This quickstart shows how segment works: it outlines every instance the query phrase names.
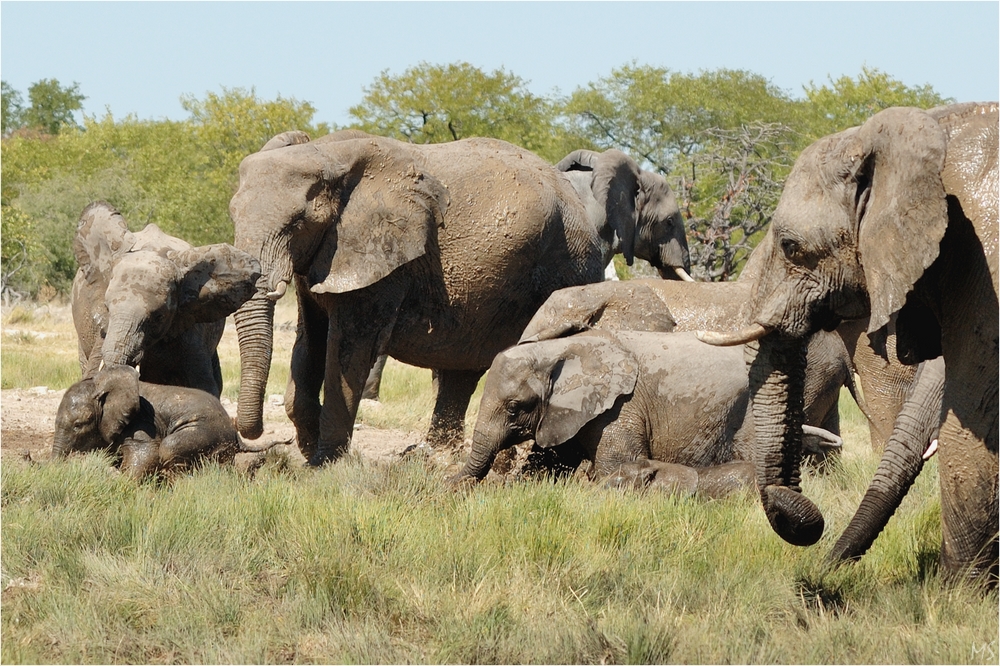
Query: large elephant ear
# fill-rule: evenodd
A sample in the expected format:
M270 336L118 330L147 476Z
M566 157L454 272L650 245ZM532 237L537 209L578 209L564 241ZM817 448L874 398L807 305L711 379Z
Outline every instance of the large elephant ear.
M611 408L620 396L633 393L638 375L638 362L635 356L610 336L598 335L584 335L540 344L562 349L554 356L550 371L551 390L542 410L542 414L535 435L536 444L544 449L564 443L578 433L583 426L595 417Z
M113 442L123 431L140 409L139 374L135 368L123 365L117 365L99 371L94 377L95 399L100 407L99 429L104 440L109 443Z
M858 246L871 304L870 333L887 325L891 315L901 309L914 285L939 254L939 245L948 223L946 196L941 175L946 153L946 136L934 118L918 108L889 108L875 115L854 132L845 134L844 156L857 181Z
M243 303L254 295L256 282L262 273L258 259L227 244L214 244L189 249L170 255L178 269L179 280L177 313L175 323L187 327L195 323L218 321L235 312Z
M561 160L555 165L556 169L562 172L575 171L594 171L601 154L595 151L583 149L579 149L570 153Z
M332 169L339 179L356 178L349 197L343 205L338 224L327 233L335 234L336 242L325 242L311 264L309 279L314 293L343 293L367 287L386 277L397 268L425 254L429 244L436 242L437 228L442 225L448 204L448 192L444 185L412 162L397 158L383 148L377 139L325 143L324 148L333 148L337 159L344 161ZM370 167L374 173L367 173L362 169L369 161L378 163ZM342 185L330 184L337 190Z
M605 211L607 221L614 230L620 241L620 249L628 265L633 265L636 240L637 208L637 198L639 191L640 169L635 161L620 151L612 149L601 154L594 168L593 193L598 205Z
M108 280L117 257L131 249L135 243L133 234L129 231L127 223L118 210L105 201L95 201L84 208L78 221L73 244L74 253L78 264L88 281L99 279Z
M292 130L277 134L265 143L259 152L261 152L309 142L310 138L307 133L297 130Z

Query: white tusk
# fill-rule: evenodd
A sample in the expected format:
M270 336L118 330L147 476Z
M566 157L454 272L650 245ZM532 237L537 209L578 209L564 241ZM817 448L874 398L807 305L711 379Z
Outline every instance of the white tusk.
M275 290L266 294L266 298L273 301L276 301L283 297L286 292L287 288L287 282L283 280L278 283L278 284Z
M700 330L695 332L697 338L703 342L716 346L733 346L741 344L745 344L759 339L768 333L768 329L761 324L755 323L743 329L743 330L730 333L724 333Z
M683 281L690 282L696 281L685 271L683 267L675 267L674 270L678 277Z
M937 439L933 439L930 443L928 447L924 453L923 452L922 459L925 461L929 460L936 452L938 449L939 443Z
M821 446L828 448L842 448L843 442L841 437L825 429L813 426L803 423L802 428L803 434L807 435L811 435L818 438L822 442Z

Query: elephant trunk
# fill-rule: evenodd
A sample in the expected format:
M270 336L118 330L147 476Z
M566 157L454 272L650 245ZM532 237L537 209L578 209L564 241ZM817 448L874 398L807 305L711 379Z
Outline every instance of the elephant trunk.
M493 424L497 419L488 417L489 409L484 410L483 405L475 427L471 451L465 466L460 473L456 476L456 480L467 478L482 479L488 474L497 455L501 450L511 445L508 434L509 429Z
M802 425L804 418L804 383L806 340L789 338L773 332L758 342L745 345L745 357L748 364L755 430L757 441L754 460L758 487L765 512L774 532L793 545L806 546L814 544L822 536L824 521L819 509L800 492L800 468L802 445Z
M111 315L108 325L107 333L102 350L102 360L104 366L126 365L136 367L141 363L145 344L145 332L140 324L142 318L138 315L131 316L124 314Z
M234 315L240 351L241 367L241 376L237 410L237 427L240 434L250 439L257 439L263 432L263 399L268 380L272 353L274 312L275 302L265 294L259 293L243 304Z
M940 427L945 375L943 359L939 358L923 363L916 376L913 388L897 418L874 477L854 516L827 557L832 563L859 559L870 547L896 510L923 467L924 455L930 441L935 438Z

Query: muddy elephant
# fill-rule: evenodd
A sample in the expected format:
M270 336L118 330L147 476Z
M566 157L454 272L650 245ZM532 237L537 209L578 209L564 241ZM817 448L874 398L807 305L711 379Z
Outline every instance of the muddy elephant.
M792 544L814 544L822 534L824 520L818 508L800 493L798 460L804 339L817 330L835 328L842 320L869 317L868 334L877 341L896 315L896 357L910 365L942 355L946 369L939 453L943 538L940 560L944 573L996 581L998 556L998 376L997 225L998 203L997 103L952 105L933 109L893 108L880 112L860 126L820 139L800 154L786 182L772 222L774 243L756 285L750 326L734 335L703 335L713 343L747 343L755 416L761 441L757 477L766 514L776 532Z
M750 282L680 282L651 279L606 282L564 289L551 294L523 331L521 342L544 340L590 330L674 331L678 332L723 327L745 320L750 300ZM852 361L842 340L837 334L821 331L808 342L805 395L806 412L804 423L840 434L839 400L841 387L847 387L863 412L868 413L867 403L855 384Z
M646 261L665 279L691 281L689 253L684 222L674 193L661 175L641 169L633 159L624 153L613 149L601 152L580 149L569 154L555 165L572 183L600 237L605 265L611 262L614 254L622 253L628 265L637 257ZM620 237L618 229L633 236Z
M376 357L384 352L407 364L435 369L436 402L427 440L435 447L462 441L466 408L477 383L497 352L516 342L535 309L557 288L601 280L604 266L599 239L568 179L532 153L495 139L471 139L436 145L414 145L372 135L333 135L308 142L302 133L281 134L241 163L239 188L230 203L237 247L260 259L262 274L253 297L235 314L242 364L238 425L240 432L253 439L262 432L262 402L271 360L274 303L294 281L300 313L285 404L304 455L314 465L341 457L348 449L363 386Z
M216 396L221 395L222 377L217 348L225 327L225 319L253 294L260 272L258 260L225 243L195 247L178 238L165 234L154 223L133 234L121 214L107 202L90 203L81 214L74 240L74 250L79 267L73 283L72 312L78 338L82 378L90 378L102 366L127 365L139 367L142 381L202 389Z
M137 369L124 365L118 365L97 371L93 377L79 381L66 390L56 414L52 458L63 458L72 452L107 450L118 458L121 471L136 478L142 478L164 470L183 467L205 459L229 461L239 452L262 452L277 443L248 446L239 438L231 418L216 397L202 390L141 382Z
M740 349L717 349L698 340L692 332L666 333L603 330L517 345L496 356L486 380L468 462L452 482L485 477L499 451L532 439L542 449L558 447L562 464L591 460L595 477L612 476L618 484L676 485L695 493L690 481L699 477L698 471L724 464L750 460L755 431L748 406L747 372ZM840 447L840 437L817 428L806 427L813 446ZM753 474L744 474L745 485L753 486ZM692 470L678 475L678 465Z

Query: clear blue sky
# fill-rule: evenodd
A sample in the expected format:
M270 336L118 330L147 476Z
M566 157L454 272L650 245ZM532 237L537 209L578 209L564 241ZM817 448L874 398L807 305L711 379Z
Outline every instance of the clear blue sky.
M964 102L1000 99L1000 2L989 2L311 2L1 2L0 7L0 76L24 95L30 84L45 77L80 85L86 114L101 115L109 108L117 119L133 113L142 119L185 119L179 98L233 87L255 88L259 98L290 97L314 104L317 122L349 123L348 108L361 100L365 88L385 69L394 75L422 62L438 64L466 61L488 72L502 67L528 81L528 88L538 95L567 94L632 61L688 73L725 67L753 71L798 98L809 81L819 84L846 74L855 78L864 66L875 67L912 86L931 84L938 93Z

